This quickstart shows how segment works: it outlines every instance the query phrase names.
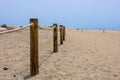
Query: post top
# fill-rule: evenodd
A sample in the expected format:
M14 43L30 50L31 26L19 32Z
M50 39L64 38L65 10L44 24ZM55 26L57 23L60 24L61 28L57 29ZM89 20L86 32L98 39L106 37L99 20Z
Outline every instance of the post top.
M58 25L61 27L62 27L62 25Z
M37 19L38 21L38 18L29 18L32 20Z
M55 25L57 25L57 23L52 24Z

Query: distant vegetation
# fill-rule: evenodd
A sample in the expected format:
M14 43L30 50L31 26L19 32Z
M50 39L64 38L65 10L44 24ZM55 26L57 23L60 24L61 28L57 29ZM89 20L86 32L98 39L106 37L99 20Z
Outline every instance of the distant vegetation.
M1 27L5 28L9 30L14 29L13 27L9 27L5 24L2 24L0 27Z
M7 28L7 25L6 24L2 24L1 27Z

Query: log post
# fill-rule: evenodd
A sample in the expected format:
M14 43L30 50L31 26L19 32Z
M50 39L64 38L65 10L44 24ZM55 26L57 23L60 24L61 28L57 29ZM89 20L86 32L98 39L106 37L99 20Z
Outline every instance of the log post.
M60 25L60 44L63 44L63 27L64 26Z
M65 26L63 26L63 41L65 41L65 37L66 33L65 30Z
M103 30L104 35L105 34L105 30Z
M57 24L53 24L53 52L58 52L58 25Z
M31 21L29 22L34 24L30 26L30 75L35 75L39 73L39 60L38 56L39 58L38 53L38 19L36 18L32 18L29 20Z

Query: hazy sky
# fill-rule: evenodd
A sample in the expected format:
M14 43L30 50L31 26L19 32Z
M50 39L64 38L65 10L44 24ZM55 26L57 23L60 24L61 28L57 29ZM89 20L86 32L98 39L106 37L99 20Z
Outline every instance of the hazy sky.
M120 30L120 0L0 0L0 24L17 25L25 25L29 23L29 19L32 18L39 18L39 24L42 25L51 25L54 23L62 24L68 27L81 28L86 28L90 29L92 28L96 29L104 28L108 29L109 28L117 29L119 28Z

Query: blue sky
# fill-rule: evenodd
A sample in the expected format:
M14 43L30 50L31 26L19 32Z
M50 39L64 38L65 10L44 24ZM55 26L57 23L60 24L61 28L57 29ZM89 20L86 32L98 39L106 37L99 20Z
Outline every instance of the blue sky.
M0 0L1 7L0 8L0 24L17 25L25 25L29 23L29 19L32 18L38 18L39 20L39 24L42 25L51 25L54 23L62 24L68 27L76 28L91 29L120 29L120 0Z

